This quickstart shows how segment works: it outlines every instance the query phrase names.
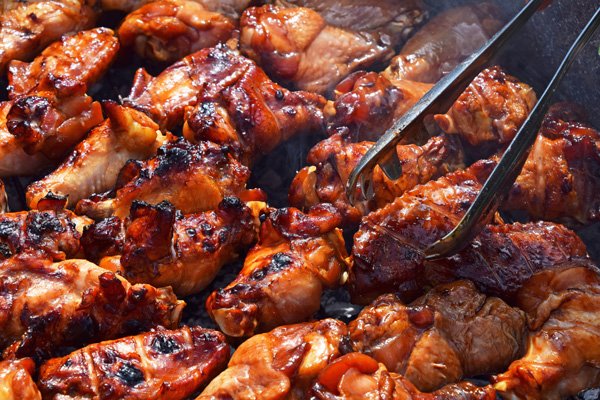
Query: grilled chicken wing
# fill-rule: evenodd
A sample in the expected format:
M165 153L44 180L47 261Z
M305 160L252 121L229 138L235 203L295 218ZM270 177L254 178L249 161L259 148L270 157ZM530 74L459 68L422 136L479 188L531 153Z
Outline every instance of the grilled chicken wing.
M508 295L518 289L523 282L536 271L548 268L557 268L576 259L587 260L585 247L576 234L562 226L548 223L489 226L462 251L453 257L429 262L424 261L423 250L447 233L457 224L477 195L496 163L492 161L480 161L465 170L454 172L407 192L390 204L364 218L360 229L354 239L353 255L354 263L351 269L349 284L355 301L368 302L379 294L397 291L403 300L409 300L421 293L425 285L451 281L460 278L472 279L486 294Z
M133 283L148 283L158 287L171 286L177 295L184 296L197 293L206 287L214 278L222 266L238 259L240 253L248 248L256 241L258 220L255 222L254 212L237 198L227 196L219 205L218 209L197 214L177 215L175 209L166 202L155 206L139 203L133 204L124 239L122 255L116 259L110 257L100 262L100 266L109 269L117 268L120 274Z
M62 0L60 1L52 1L26 2L6 11L0 15L0 74L2 74L10 61L15 60L27 61L32 58L41 50L49 44L59 39L64 34L91 28L96 20L96 13L91 6L94 1L82 0Z
M0 214L0 261L20 253L33 251L40 252L53 260L58 261L70 258L76 258L82 254L80 239L84 228L93 222L87 218L78 216L67 210L57 210L46 209Z
M41 391L46 398L76 399L181 400L186 399L203 387L226 366L230 351L223 335L219 332L198 327L184 327L176 330L159 329L138 335L90 345L61 358L51 359L41 366L39 379Z
M514 360L523 354L527 328L525 314L517 308L510 307L500 299L480 294L471 281L458 281L450 284L438 286L410 305L406 306L393 295L382 296L361 312L357 319L349 324L350 336L354 350L369 355L386 366L389 371L401 374L420 390L430 392L440 388L444 385L461 381L465 377L481 375L502 371Z
M393 123L395 119L405 113L431 88L430 84L402 80L390 81L382 75L374 72L359 71L350 75L336 86L334 107L335 113L331 120L330 129L335 130L342 128L346 129L351 133L353 141L368 140L376 141Z
M35 364L32 359L27 358L16 360L8 360L0 362L0 398L4 400L41 400L41 395L32 377L35 371Z
M41 153L50 158L60 158L94 126L102 121L102 111L99 103L95 102L86 93L88 86L100 77L106 70L116 55L119 47L118 40L110 29L96 28L91 30L80 32L72 36L66 36L48 47L31 63L16 61L11 62L8 73L10 88L9 97L13 102L6 116L6 127L27 154Z
M132 46L140 56L162 62L174 62L194 52L204 48L214 46L229 39L233 34L235 27L234 21L218 13L209 11L200 3L190 0L159 0L145 5L128 15L120 26L118 33L122 45L128 47Z
M4 352L5 358L32 356L43 358L56 354L64 346L80 346L95 341L109 339L145 330L159 325L169 328L177 326L184 303L177 300L170 289L157 289L149 285L132 285L124 279L85 260L70 260L54 263L34 255L22 254L2 262L0 269L0 301L3 306L0 310L0 349L9 346Z
M338 286L347 267L345 244L340 230L336 228L341 221L340 215L329 205L322 205L305 214L296 209L284 209L272 211L267 215L261 227L259 243L248 253L239 276L225 288L216 291L207 299L207 311L220 327L223 332L230 336L250 336L256 332L263 332L280 325L301 322L311 317L320 307L321 295L324 289Z
M242 52L256 61L271 76L278 80L287 82L300 89L324 94L331 89L351 72L368 67L377 62L387 62L393 54L393 47L389 35L377 32L357 32L328 25L320 14L308 8L282 8L271 5L247 8L240 21L241 38L240 45Z
M462 148L459 141L448 136L440 136L432 138L424 146L412 145L398 145L395 150L402 165L402 176L396 180L390 180L378 166L374 168L372 177L374 196L371 200L359 201L352 205L345 194L346 184L350 174L374 143L370 142L350 143L344 135L336 134L313 147L308 156L308 162L313 166L306 167L297 174L290 187L289 200L291 205L306 210L319 203L332 203L342 214L345 227L356 227L363 216L391 202L406 191L464 166Z
M331 25L346 29L363 32L375 32L388 34L395 47L412 35L416 27L420 25L429 15L422 1L418 0L411 0L399 2L392 0L341 0L330 1L314 0L274 0L275 4L282 7L303 7L312 9L317 12Z
M251 0L192 0L201 5L206 9L212 12L220 13L232 19L238 19L245 8L250 4ZM131 12L138 9L143 6L157 0L100 0L101 7L105 10L117 10L127 12Z
M26 197L28 206L33 209L37 208L38 202L51 193L55 196L66 197L69 205L75 206L79 200L87 198L96 193L101 193L111 190L115 185L119 172L129 160L143 160L155 154L157 150L167 139L169 135L163 135L159 130L157 124L144 114L130 108L120 106L111 102L106 102L104 108L108 115L108 119L92 130L84 140L78 144L66 160L53 172L27 187Z
M596 221L600 218L600 178L597 173L600 167L600 133L587 125L576 121L583 119L574 105L558 104L553 106L546 117L529 157L526 162L509 195L504 208L511 210L520 210L526 208L530 217L534 219L557 220L586 224Z
M432 393L422 393L408 380L401 375L389 372L384 366L368 356L360 353L349 353L335 360L320 373L310 392L311 399L322 400L380 400L384 399L395 400L496 400L495 392L490 386L484 387L478 387L467 382L446 386Z
M528 85L507 74L499 67L495 66L482 71L456 101L445 115L435 115L435 120L442 130L447 133L459 135L473 146L491 142L501 144L507 144L513 139L520 127L524 122L535 105L537 98L533 89Z
M292 92L273 82L255 63L230 51L225 55L229 58L239 58L242 65L238 74L228 80L208 81L198 96L196 106L189 109L186 114L183 134L189 141L196 142L206 140L230 147L241 161L246 165L250 165L254 160L271 151L282 142L302 133L319 133L324 131L323 109L326 103L324 98L316 94L305 92Z
M131 161L122 169L116 186L114 198L105 199L101 196L80 201L76 208L78 214L85 214L97 219L105 218L113 215L123 219L128 216L132 203L137 200L153 204L157 204L164 200L168 201L185 214L215 209L224 197L241 195L250 174L249 170L238 162L223 148L209 142L203 142L194 145L181 138L168 142L159 148L156 156L146 161Z
M568 269L545 271L536 275L525 284L517 296L517 304L528 313L531 332L529 336L527 352L523 358L512 363L506 372L495 377L494 387L505 399L532 399L557 400L576 395L581 390L600 385L600 323L598 319L598 312L600 305L600 279L597 273L585 267L577 267Z
M240 399L254 399L269 400L293 398L304 398L304 392L314 378L331 361L340 356L340 347L348 329L342 322L330 318L322 321L279 327L268 333L253 336L237 348L230 361L227 369L214 379L196 400Z
M391 79L403 79L420 82L435 83L447 73L451 71L462 61L486 43L489 38L501 27L502 23L496 18L500 13L496 7L489 3L482 3L452 8L432 18L425 26L420 29L409 39L400 52L392 61L384 73L385 76Z

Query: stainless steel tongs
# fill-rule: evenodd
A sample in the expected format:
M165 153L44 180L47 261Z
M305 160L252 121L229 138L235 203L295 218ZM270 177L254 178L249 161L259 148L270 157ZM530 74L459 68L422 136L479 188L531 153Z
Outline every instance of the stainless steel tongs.
M399 119L393 125L365 155L349 177L346 189L347 194L351 202L355 201L356 186L359 181L362 195L370 196L372 190L371 173L377 164L391 180L398 179L403 172L395 151L396 146L404 137L410 137L424 128L424 120L428 115L446 112L457 98L507 41L526 23L545 0L532 0L500 31L481 49L463 62L451 73L439 81L412 109ZM600 25L600 7L573 44L535 107L509 146L472 205L457 226L448 234L425 251L427 258L438 258L450 255L458 251L490 221L523 167L549 106L552 96L579 52L589 41Z

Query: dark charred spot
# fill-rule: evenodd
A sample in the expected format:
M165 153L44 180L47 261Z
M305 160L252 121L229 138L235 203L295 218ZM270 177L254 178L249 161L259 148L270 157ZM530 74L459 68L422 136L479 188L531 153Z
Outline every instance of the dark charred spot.
M214 231L214 230L213 226L208 223L201 223L200 226L200 228L202 232L205 236L210 236Z
M254 280L259 281L265 278L267 274L266 268L262 268L255 271L251 274L251 279Z
M232 294L238 294L248 292L252 290L252 286L245 284L237 284L234 286L227 290ZM223 293L224 295L224 291L219 291Z
M226 210L239 210L243 208L244 204L240 199L236 197L229 196L224 198L220 204L220 208Z
M13 254L9 245L5 243L0 243L0 255L5 258L8 258L12 256Z
M196 230L193 228L188 228L186 231L187 235L192 238L194 238L196 235Z
M18 224L15 222L11 220L3 220L5 221L0 221L0 238L7 238L11 235L17 233L18 228Z
M292 117L296 116L297 113L296 109L295 109L291 107L285 107L283 110L287 115Z
M170 337L159 334L152 340L151 347L156 351L163 354L171 354L177 351L179 351L180 347L176 340Z
M292 264L293 260L290 256L284 253L276 253L272 258L270 263L266 266L253 272L250 279L257 280L261 280L265 278L268 274L272 273L276 273L283 270L291 264Z
M163 156L161 157L155 172L157 175L162 176L167 174L171 171L181 171L186 169L190 164L192 160L192 156L189 150L178 147L166 147L163 151Z
M275 94L275 98L280 101L284 99L284 94L282 90L276 90Z
M566 178L562 180L561 187L561 191L565 194L566 194L570 193L573 189L572 185L569 179Z
M210 240L204 240L202 243L202 247L205 252L212 253L216 250L216 247L214 243Z
M34 23L38 23L39 21L39 20L38 16L34 13L30 13L29 15L28 13L28 18L32 20Z
M46 233L61 233L65 230L60 221L56 216L48 212L44 212L40 213L32 213L28 216L27 231L28 235L34 240L40 240L42 235Z
M261 223L265 222L268 217L267 213L261 211L259 216L259 220Z
M143 372L132 364L127 362L123 362L123 363L119 368L115 375L118 378L126 384L131 387L133 387L144 381L144 377Z
M143 287L136 288L132 290L132 299L137 302L139 302L143 300L146 296L147 292L147 288L142 286Z

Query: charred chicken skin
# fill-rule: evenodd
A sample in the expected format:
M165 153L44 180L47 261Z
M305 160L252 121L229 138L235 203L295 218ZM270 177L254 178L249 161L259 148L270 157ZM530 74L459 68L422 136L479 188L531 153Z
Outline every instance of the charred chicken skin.
M393 295L384 295L362 311L356 320L349 324L350 337L354 350L369 355L386 366L389 371L401 374L421 391L430 392L438 389L447 384L459 382L462 378L504 371L509 364L523 354L527 328L525 315L521 310L511 307L499 299L481 294L470 281L458 281L453 283L438 286L410 305L405 305Z
M527 351L524 357L512 363L506 372L495 377L494 387L505 399L532 399L557 400L576 395L581 390L600 385L600 324L598 318L598 312L600 305L600 279L597 273L585 267L572 268L544 271L536 275L526 283L517 295L517 303L528 315L529 326L531 331L527 343Z
M334 89L335 85L351 73L357 70L366 68L377 62L387 62L393 54L393 48L389 34L374 32L356 32L329 25L321 15L311 9L301 7L283 8L272 5L266 5L262 7L250 7L244 13L240 21L240 44L242 52L257 62L274 79L290 83L299 89L323 94Z
M337 227L341 221L340 215L329 204L313 208L307 215L294 208L271 211L263 217L264 221L261 227L259 242L247 255L242 270L236 279L225 288L216 291L207 299L207 311L220 327L223 332L230 336L250 336L257 332L263 332L280 325L301 322L311 317L320 307L321 294L325 288L335 288L341 284L342 276L347 267L345 244L340 231Z
M176 330L159 329L138 335L90 345L61 358L52 359L43 364L40 369L39 386L44 396L48 398L75 399L100 399L181 400L186 399L202 388L226 366L230 351L224 336L219 332L198 327L184 327Z
M257 158L272 151L279 144L294 136L306 133L322 133L325 127L323 113L326 102L324 98L316 94L301 91L293 92L275 83L253 62L238 55L231 50L224 54L229 59L239 59L239 69L227 80L208 81L198 96L196 105L187 109L183 131L184 136L190 141L195 142L206 140L230 147L243 164L249 165Z
M43 254L53 260L60 261L69 258L76 258L83 255L80 240L84 227L88 226L93 222L85 217L76 216L71 211L58 209L50 210L37 210L0 214L0 260L4 260L20 253L35 251Z
M123 242L123 249L120 256L104 258L99 265L111 270L115 269L131 283L147 283L157 287L171 286L178 297L197 293L206 287L214 278L222 266L238 259L240 253L248 248L256 241L257 231L257 222L252 210L235 197L226 197L216 210L195 214L181 215L169 204L165 202L156 206L135 202L132 207Z
M340 348L347 333L347 327L341 322L330 318L320 321L280 327L268 333L253 336L238 347L228 364L228 368L213 380L196 400L245 399L278 400L293 398L304 398L304 393L318 373L334 359L341 355Z
M401 375L388 371L383 364L378 364L376 360L366 355L359 353L349 353L335 360L319 373L318 377L310 392L311 399L324 400L380 400L384 399L397 400L496 400L495 392L490 386L484 387L478 387L467 382L449 385L430 393L424 393L420 391L407 379Z
M464 167L462 148L458 140L448 136L433 137L424 146L412 145L398 145L395 149L402 166L402 176L396 180L390 180L378 166L374 168L372 177L374 196L371 200L359 201L352 205L345 194L346 184L350 174L374 143L370 142L351 143L345 135L336 134L314 146L308 156L308 162L312 165L301 170L296 176L290 187L289 198L290 204L301 209L306 210L319 203L331 203L342 213L344 227L356 227L363 216L391 202L397 197L418 185L440 177L450 172Z
M496 7L489 3L482 3L453 8L443 12L433 18L413 35L406 43L400 52L391 62L384 74L387 78L395 80L405 80L430 83L435 83L447 73L451 71L468 56L472 54L487 42L495 32L501 28L502 24L497 18L500 13Z
M496 66L482 71L459 97L446 114L435 116L435 120L443 131L450 134L457 134L472 145L480 145L486 143L508 144L514 137L520 127L524 122L535 105L537 98L533 89L528 85L505 73L501 68Z
M110 29L96 28L91 30L80 32L72 36L66 36L49 46L31 63L16 61L11 62L8 69L9 86L9 98L14 102L7 115L7 127L21 147L29 154L40 152L50 158L60 158L93 127L103 120L100 104L86 94L88 87L106 71L115 57L119 47L119 42Z
M144 114L130 108L120 106L111 102L106 102L103 107L109 118L90 132L85 139L80 142L66 160L61 163L57 169L40 180L32 184L27 188L26 197L28 206L33 209L37 208L39 202L50 193L55 196L64 197L68 200L68 204L72 206L76 205L78 201L89 197L96 193L101 193L111 190L115 186L119 172L129 160L144 160L154 155L159 147L167 140L168 135L163 135L159 130L157 124Z
M129 215L130 208L134 201L143 201L153 205L167 200L185 214L215 209L225 196L237 196L244 192L246 183L250 174L249 170L234 159L226 149L209 142L203 142L192 144L183 139L175 139L160 147L156 156L146 161L130 161L120 172L114 192L114 199L97 196L79 202L76 208L76 212L98 219L114 216L124 219Z
M17 2L17 6L0 14L0 74L3 74L9 62L13 60L28 61L49 44L59 39L65 34L91 28L96 20L96 13L92 7L93 1L83 0L62 0L60 1L51 1Z
M4 400L41 400L41 395L32 377L35 371L35 364L33 360L29 358L23 358L25 359L0 361L0 397Z
M489 295L507 295L519 289L521 284L535 272L548 268L555 268L579 260L588 262L585 247L576 234L562 226L544 222L533 224L517 224L487 227L462 251L452 257L429 262L425 262L423 250L447 233L457 224L477 195L496 163L492 161L480 161L465 170L454 172L407 192L390 204L364 218L360 229L354 237L353 257L354 261L350 274L349 287L355 301L362 303L372 301L378 294L397 292L402 300L411 300L420 294L426 285L447 282L462 278L473 280L479 288Z
M70 260L54 263L36 255L22 254L2 262L0 269L0 348L6 348L3 355L7 358L33 356L37 358L46 358L59 352L61 348L84 345L88 343L140 332L156 326L176 327L179 322L181 311L185 303L178 301L170 289L157 289L149 285L132 285L124 279L85 260Z
M221 42L227 41L232 35L236 26L234 21L220 14L207 10L201 3L191 0L160 0L144 5L127 16L119 28L118 33L122 45L126 47L133 47L140 56L162 62L174 62L192 53L205 48L214 46Z

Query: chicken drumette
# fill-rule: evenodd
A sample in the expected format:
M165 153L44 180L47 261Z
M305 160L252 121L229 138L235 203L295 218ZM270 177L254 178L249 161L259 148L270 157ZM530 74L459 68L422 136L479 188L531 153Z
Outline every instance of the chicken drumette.
M41 400L41 395L32 377L35 371L35 364L33 360L29 358L14 360L6 360L0 362L0 397L4 400Z

